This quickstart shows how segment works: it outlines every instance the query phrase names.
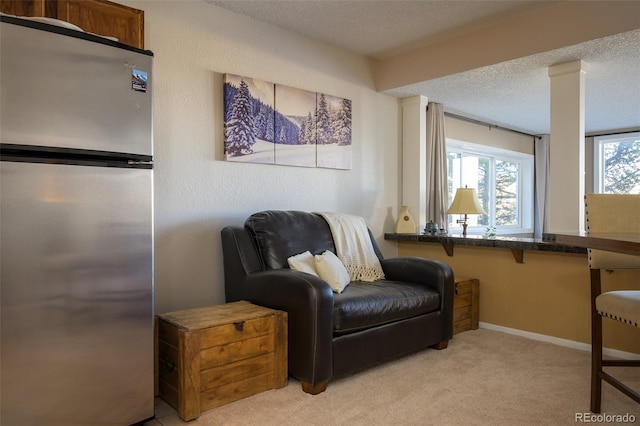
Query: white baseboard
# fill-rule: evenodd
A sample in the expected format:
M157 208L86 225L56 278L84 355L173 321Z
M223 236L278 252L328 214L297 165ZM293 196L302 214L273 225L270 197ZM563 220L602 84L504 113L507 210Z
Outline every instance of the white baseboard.
M480 322L478 327L490 330L497 331L536 340L585 351L591 352L591 345L584 343L556 337L521 330L497 325L484 322ZM614 358L634 360L640 360L640 354L628 352L607 348L603 348L603 355Z

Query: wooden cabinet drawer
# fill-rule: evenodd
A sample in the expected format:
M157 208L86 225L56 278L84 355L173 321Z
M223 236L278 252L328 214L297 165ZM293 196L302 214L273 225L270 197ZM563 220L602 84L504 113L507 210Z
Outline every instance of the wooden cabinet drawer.
M470 278L456 277L454 281L455 288L454 297L454 306L453 317L454 335L461 332L478 328L479 318L479 280Z
M244 397L273 388L285 387L287 383L287 312L268 309L245 302L236 302L228 304L169 313L157 316L157 352L158 390L161 397L176 409L183 420L190 420L199 416L201 411L217 407Z

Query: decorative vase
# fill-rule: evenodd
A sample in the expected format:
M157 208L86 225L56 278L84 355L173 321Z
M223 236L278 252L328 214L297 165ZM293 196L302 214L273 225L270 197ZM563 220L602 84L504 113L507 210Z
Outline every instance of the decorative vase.
M409 234L416 233L416 225L414 220L410 212L408 206L404 205L405 206L401 206L396 225L396 233Z

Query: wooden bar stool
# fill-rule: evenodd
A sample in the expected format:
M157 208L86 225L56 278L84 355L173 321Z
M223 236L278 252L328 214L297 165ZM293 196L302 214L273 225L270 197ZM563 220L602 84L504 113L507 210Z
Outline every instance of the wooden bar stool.
M636 327L640 327L640 290L612 291L601 293L601 270L632 269L640 269L640 256L636 256L589 249L589 261L591 285L592 356L591 389L591 412L600 413L601 407L602 379L640 404L640 393L633 389L603 370L603 367L628 366L640 366L640 360L603 360L602 316ZM586 206L587 232L591 234L640 234L640 195L614 194L586 194L585 199Z

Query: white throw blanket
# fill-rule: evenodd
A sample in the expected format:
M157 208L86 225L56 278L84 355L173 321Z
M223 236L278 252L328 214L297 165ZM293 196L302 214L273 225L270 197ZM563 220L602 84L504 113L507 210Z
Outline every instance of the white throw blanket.
M362 217L339 213L334 213L318 212L328 223L330 227L336 248L338 258L342 261L352 281L373 281L385 278L380 262L374 251L365 221Z

